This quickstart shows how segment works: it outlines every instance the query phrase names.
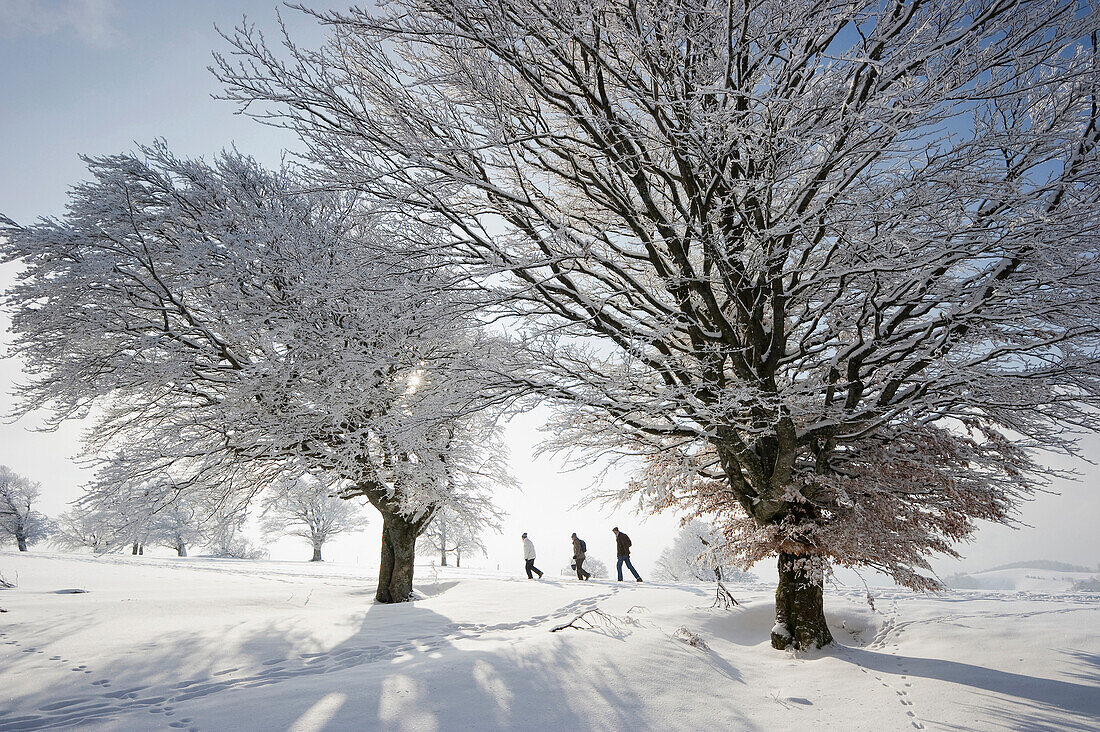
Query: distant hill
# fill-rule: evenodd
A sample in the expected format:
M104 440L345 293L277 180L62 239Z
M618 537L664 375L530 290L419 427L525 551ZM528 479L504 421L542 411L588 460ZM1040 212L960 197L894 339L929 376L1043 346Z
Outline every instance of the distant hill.
M1100 592L1100 572L1093 568L1046 560L1031 560L1012 563L969 574L957 574L944 578L944 583L949 587L960 589L974 589L1043 592L1083 591L1088 592Z
M1066 572L1073 572L1092 573L1097 572L1097 568L1070 564L1061 562L1046 560L1028 560L996 566L986 570L980 573L1012 569L1033 569Z

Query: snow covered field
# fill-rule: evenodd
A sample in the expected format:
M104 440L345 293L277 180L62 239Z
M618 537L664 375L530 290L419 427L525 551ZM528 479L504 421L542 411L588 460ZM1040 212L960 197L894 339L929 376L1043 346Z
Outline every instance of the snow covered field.
M712 610L712 588L550 578L539 582L469 570L419 571L418 588L425 598L409 605L373 605L373 579L356 566L117 556L99 557L2 551L0 573L18 585L0 594L0 730L71 728L106 730L422 730L527 729L567 730L791 729L888 730L1096 729L1100 715L1100 600L1098 594L960 591L933 598L896 590L877 590L873 611L859 590L829 591L825 605L839 645L823 652L798 656L771 650L772 588L764 584L732 588L744 607ZM593 629L550 632L551 628L597 606L617 620ZM694 647L673 636L683 626L703 639L707 647Z

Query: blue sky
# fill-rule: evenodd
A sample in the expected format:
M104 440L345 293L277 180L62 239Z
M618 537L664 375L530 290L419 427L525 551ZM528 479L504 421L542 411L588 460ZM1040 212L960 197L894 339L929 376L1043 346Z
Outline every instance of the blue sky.
M235 114L232 104L211 99L220 86L207 70L213 50L225 48L213 25L229 30L245 15L272 36L276 4L268 0L147 0L0 0L0 212L23 224L43 215L62 215L67 188L86 174L79 156L116 153L163 136L178 155L210 155L232 144L270 166L278 164L283 148L295 145L290 136ZM675 529L676 517L667 516L643 522L628 510L574 509L596 471L559 474L556 461L531 459L543 413L524 416L509 429L513 465L525 493L502 495L500 505L510 513L501 536L489 539L490 558L481 565L523 568L518 533L529 530L539 549L541 568L555 574L568 560L570 532L577 531L604 561L613 560L612 525L621 525L635 540L638 567L644 574ZM1020 517L1034 528L1014 532L1002 527L983 528L974 544L964 547L965 562L934 562L941 574L1034 558L1093 564L1100 562L1100 533L1094 528L1100 515L1100 469L1079 461L1071 465L1085 472L1084 481L1057 485L1063 496L1044 495L1024 508ZM69 458L76 453L80 425L49 435L27 432L34 419L0 427L0 462L44 483L46 512L56 515L77 495L84 475ZM336 559L377 561L376 526L364 535L338 543ZM306 46L316 45L322 31L295 11L283 10L292 34ZM19 378L19 363L0 359L0 410L7 412L10 386ZM1086 440L1086 454L1100 457L1100 437L1093 435ZM0 288L14 277L13 267L0 268ZM286 547L280 555L291 559L306 550ZM315 3L315 7L343 7L345 3ZM626 477L612 473L607 480L620 481ZM6 330L7 320L0 314L0 329Z

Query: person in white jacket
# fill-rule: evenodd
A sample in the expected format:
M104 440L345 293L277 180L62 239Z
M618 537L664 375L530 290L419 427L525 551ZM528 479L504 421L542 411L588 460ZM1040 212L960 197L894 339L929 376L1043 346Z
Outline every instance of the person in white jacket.
M543 577L543 572L534 566L534 561L536 557L535 549L533 543L528 537L525 531L522 535L526 573L529 579L534 579L533 572L538 574L539 579Z

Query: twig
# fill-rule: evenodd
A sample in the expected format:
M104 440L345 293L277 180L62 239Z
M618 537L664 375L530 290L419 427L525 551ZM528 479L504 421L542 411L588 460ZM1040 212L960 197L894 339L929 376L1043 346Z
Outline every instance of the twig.
M610 628L620 630L624 624L637 625L635 620L610 615L597 608L593 608L582 613L569 622L552 628L550 632L555 632L569 628L580 629L594 629L598 627ZM577 623L584 623L583 627Z
M684 626L680 626L672 635L673 638L680 640L693 647L709 651L709 647L700 635L689 630Z
M733 596L725 586L720 579L717 583L716 597L712 607L720 607L723 609L729 609L740 604Z

